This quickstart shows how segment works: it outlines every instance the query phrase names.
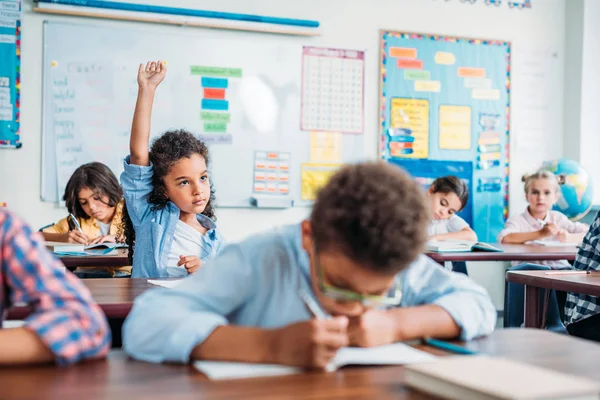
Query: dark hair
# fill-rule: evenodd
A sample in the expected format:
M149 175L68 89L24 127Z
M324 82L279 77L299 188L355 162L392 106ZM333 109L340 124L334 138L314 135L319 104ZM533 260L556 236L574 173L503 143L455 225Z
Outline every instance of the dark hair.
M198 154L203 157L208 168L210 160L208 148L204 142L192 134L184 130L175 130L166 132L155 140L152 144L149 154L149 158L153 166L152 190L148 196L148 201L152 206L152 210L159 210L164 208L168 204L169 200L163 178L167 175L174 164L183 158L189 158L194 154ZM129 260L132 264L135 242L135 232L126 206L123 211L123 228L125 237L129 246ZM202 214L216 221L216 218L213 207L215 203L215 191L211 180L210 189L210 195L209 200Z
M463 209L466 205L468 201L469 197L469 191L467 186L465 182L459 178L455 176L445 176L436 179L431 185L433 193L442 193L446 194L451 193L455 193L461 202L461 207L459 211Z
M414 261L422 251L427 238L426 227L430 220L430 214L422 188L402 169L382 162L371 162L347 166L338 171L319 192L310 217L313 238L319 251L330 249L335 249L342 252L353 260L372 270L385 273L400 271Z
M80 166L74 172L67 183L63 199L69 212L73 214L76 218L87 219L91 218L85 212L80 204L78 199L79 193L82 189L87 187L96 194L100 196L108 196L107 206L116 207L118 203L122 200L123 194L122 189L117 179L112 171L105 165L99 162L91 162Z

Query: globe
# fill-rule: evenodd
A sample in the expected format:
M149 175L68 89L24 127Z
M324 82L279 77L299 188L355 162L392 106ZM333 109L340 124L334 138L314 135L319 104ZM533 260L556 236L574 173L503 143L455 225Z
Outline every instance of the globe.
M561 183L561 194L557 202L553 208L563 213L570 219L575 221L584 217L590 210L592 206L593 196L593 183L588 174L577 162L569 159L562 158L557 160L549 161L544 162L541 169L549 171L556 175Z

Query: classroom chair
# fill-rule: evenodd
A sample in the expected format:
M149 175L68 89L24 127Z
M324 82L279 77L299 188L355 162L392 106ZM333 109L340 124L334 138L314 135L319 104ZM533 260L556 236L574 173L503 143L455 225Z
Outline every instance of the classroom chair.
M521 284L510 283L505 281L504 318L504 328L515 327L521 327L524 322L525 286ZM561 319L561 315L555 291L551 289L546 316L546 329L559 333L567 333L566 329ZM548 266L526 263L509 268L508 271L539 270L552 270Z

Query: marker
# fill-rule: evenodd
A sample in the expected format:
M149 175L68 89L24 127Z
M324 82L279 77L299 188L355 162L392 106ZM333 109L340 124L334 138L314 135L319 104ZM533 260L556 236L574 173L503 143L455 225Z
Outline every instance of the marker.
M434 339L428 338L424 338L423 343L432 347L433 347L450 352L458 354L469 355L476 355L477 352L455 345L445 341Z

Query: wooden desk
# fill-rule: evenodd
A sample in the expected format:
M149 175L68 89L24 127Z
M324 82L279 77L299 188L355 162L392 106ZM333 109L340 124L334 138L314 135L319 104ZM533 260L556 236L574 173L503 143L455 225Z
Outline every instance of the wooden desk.
M82 279L82 282L88 287L94 299L102 309L108 318L125 318L131 309L135 298L148 289L158 287L147 282L145 278L108 278L104 279ZM8 319L22 319L29 315L30 311L28 307L20 307L9 308Z
M404 368L400 366L384 367L347 367L333 373L319 373L315 372L281 377L247 379L231 381L209 381L190 366L149 364L130 360L119 350L111 353L107 361L91 362L68 368L58 368L50 366L22 368L13 367L0 370L0 386L3 399L84 399L88 400L105 399L142 399L146 400L169 399L294 399L430 399L427 395L407 389L403 384ZM597 367L597 361L600 357L600 345L584 340L540 330L511 329L496 331L489 337L470 342L465 347L490 354L501 356L563 372L600 380L600 371ZM425 350L441 356L446 353L423 346Z
M69 268L76 267L114 267L129 266L128 257L128 249L117 249L117 253L114 255L92 256L60 256L59 258L64 265Z
M506 274L506 281L525 285L525 326L535 328L541 327L542 317L544 305L542 301L541 294L542 289L552 289L562 291L573 292L600 297L600 274L580 275L582 274L568 275L546 275L546 271L508 271Z
M548 247L536 245L521 245L499 244L491 244L494 246L503 249L503 252L429 252L425 254L442 265L445 262L456 262L463 261L467 262L482 261L521 261L525 262L538 261L546 261L561 260L574 261L578 250L576 246L570 247Z

